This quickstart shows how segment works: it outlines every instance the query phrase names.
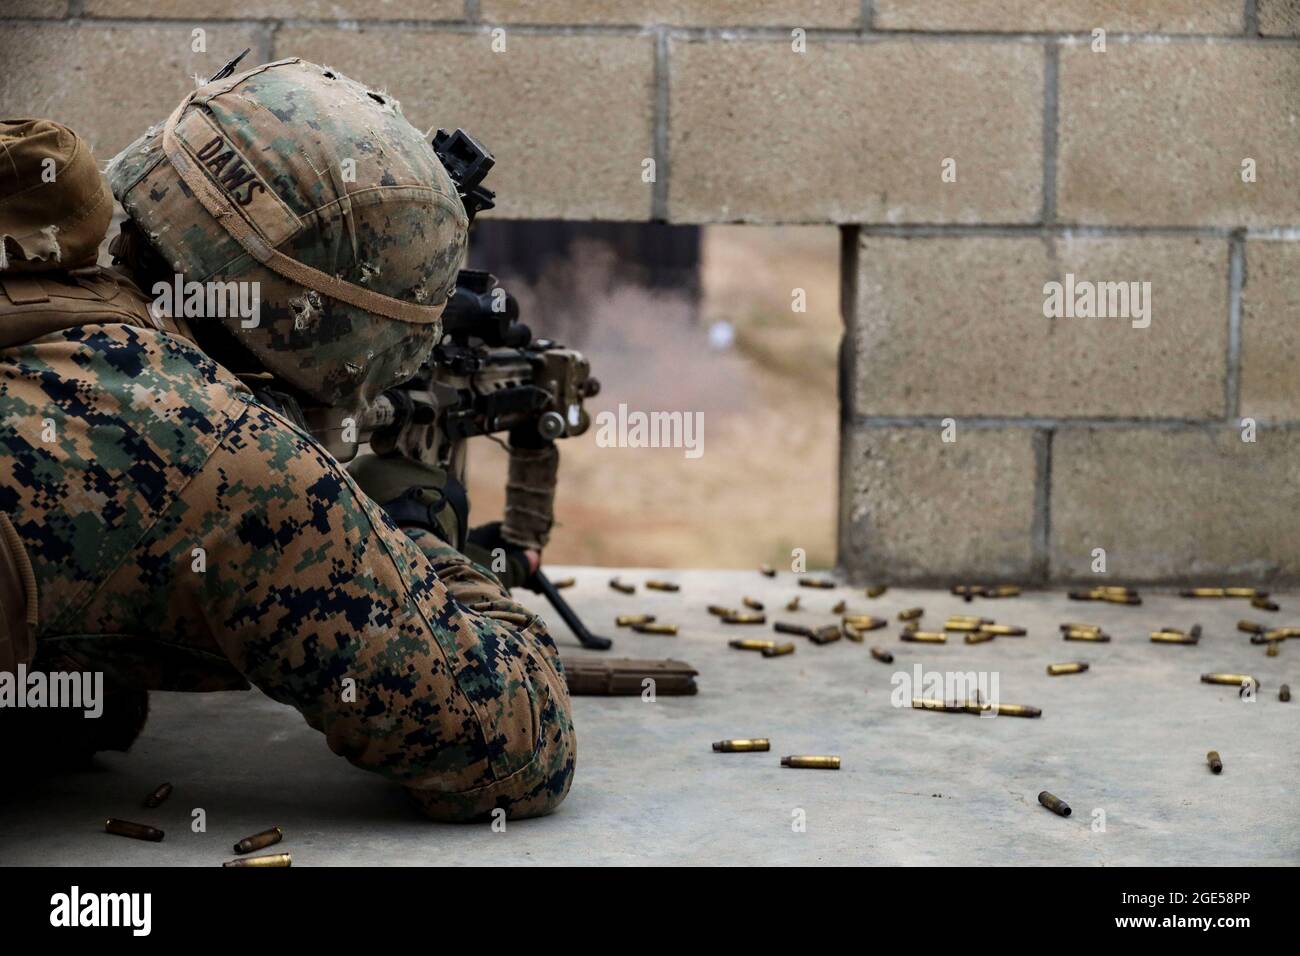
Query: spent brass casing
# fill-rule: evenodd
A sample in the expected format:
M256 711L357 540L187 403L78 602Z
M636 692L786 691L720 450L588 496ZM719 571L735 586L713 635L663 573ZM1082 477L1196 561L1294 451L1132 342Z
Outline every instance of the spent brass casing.
M1064 623L1059 625L1059 629L1063 632L1075 631L1080 632L1087 632L1101 633L1103 628L1099 625L1084 623Z
M800 586L809 588L826 589L832 589L836 587L836 583L832 580L823 578L811 578L802 576L797 580Z
M996 709L999 716L1012 716L1030 718L1036 718L1041 716L1041 709L1027 705L1003 704L999 704Z
M900 634L900 640L907 642L928 643L947 643L947 635L940 632L927 632L916 630L918 631L905 631Z
M284 832L281 827L276 826L239 840L233 847L235 854L246 854L279 843L283 838Z
M1155 631L1150 634L1150 641L1158 643L1176 644L1193 645L1198 643L1199 638L1179 632L1169 631Z
M1211 684L1235 686L1239 686L1252 681L1256 687L1260 686L1259 682L1251 675L1224 673L1207 673L1201 675L1200 682Z
M634 594L636 589L634 585L627 584L616 578L609 580L609 587L624 594Z
M1028 633L1024 627L1012 625L991 623L980 625L979 632L989 634L996 636L1024 636Z
M831 614L843 614L846 609L846 601L841 600L831 607Z
M1074 591L1068 592L1068 597L1073 600L1098 601L1128 605L1140 605L1142 600L1136 591L1123 587L1103 587L1082 591Z
M246 857L224 862L223 867L286 868L291 867L292 859L290 853L278 853L255 857Z
M876 598L881 596L887 592L887 587L883 585L875 585L868 587L865 591L865 593L868 598Z
M173 791L173 784L166 782L159 786L147 796L143 799L143 806L150 809L157 808L170 796Z
M856 643L864 643L865 639L863 631L841 622L840 627L843 637Z
M1254 634L1262 634L1267 630L1266 626L1260 623L1242 619L1238 621L1236 626L1239 631Z
M631 626L639 624L646 624L654 622L656 619L655 615L645 614L618 615L615 620L616 626Z
M1268 597L1268 593L1252 587L1229 587L1224 589L1226 596L1234 598L1247 598Z
M723 623L732 624L762 624L766 622L765 614L753 612L740 612L724 616L721 619Z
M1049 664L1046 669L1048 676L1058 676L1086 672L1090 668L1087 662L1066 662L1065 663Z
M1280 606L1275 602L1265 597L1253 597L1250 602L1252 607L1273 612L1280 610Z
M1213 773L1218 774L1222 772L1223 766L1221 758L1217 751L1212 750L1207 753L1207 760Z
M894 659L893 655L888 651L878 647L872 647L870 650L871 656L878 661L886 664L893 663Z
M572 577L565 577L567 578L556 579L551 582L554 588L558 589L562 589L574 586L576 583L576 578Z
M942 700L923 698L912 698L912 708L948 712L967 712L967 703L946 702Z
M1287 639L1300 637L1300 628L1292 626L1268 629L1264 634L1268 639L1275 640Z
M680 591L680 585L673 582L658 580L648 580L643 583L647 589L665 592L676 592Z
M1047 791L1043 791L1038 794L1038 799L1041 804L1053 812L1064 817L1069 817L1072 811L1068 804L1067 804L1059 798Z
M831 643L840 640L843 635L841 629L837 624L817 628L809 637L812 642L819 645Z
M775 645L769 648L764 648L761 653L765 657L770 657L783 656L795 653L795 644L789 642Z
M762 565L759 569L760 573L766 577L770 578L774 578L777 572L774 568L768 565Z
M776 646L776 642L771 640L751 639L737 639L729 641L729 647L736 649L752 651L763 651L772 647Z
M979 631L982 625L979 621L973 620L955 620L951 618L945 621L944 628L947 631L960 632L974 632Z
M1021 595L1022 591L1021 586L1011 585L1000 585L992 587L987 587L982 589L982 596L990 598L1007 598Z
M964 634L964 642L968 644L975 644L987 642L994 640L997 635L981 631Z
M800 606L800 598L795 595L786 605L786 610L791 612L799 610Z
M765 752L770 750L770 740L765 738L743 738L718 741L712 744L712 749L716 752L730 753L735 752Z
M1062 634L1063 640L1074 641L1103 642L1109 642L1111 639L1110 635L1099 631L1087 631L1067 630Z
M1110 603L1136 606L1142 604L1142 598L1134 594L1103 594L1100 600Z
M888 625L887 619L868 615L845 615L842 620L845 625L860 631L867 631L882 628Z
M900 611L898 615L898 620L903 621L909 621L919 619L924 613L924 609L919 607L915 607Z
M812 637L815 633L812 628L802 625L778 621L773 624L773 630L779 633L795 635L805 637Z
M1282 684L1279 690L1279 700L1282 702L1289 702L1291 699L1291 692L1288 684Z
M790 755L781 758L781 765L785 767L808 769L840 770L840 757L836 756L810 755Z
M659 623L643 623L632 625L632 630L638 633L659 635L674 636L678 634L678 625Z
M108 818L105 824L106 833L152 842L161 842L164 838L164 831L154 827L129 821L113 818Z
M984 596L987 590L984 586L978 585L953 585L950 590L953 595L962 597L968 603L978 596Z
M1224 588L1207 587L1199 588L1183 589L1178 592L1181 597L1192 598L1221 598L1229 596ZM1253 590L1250 595L1245 596L1254 597Z
M707 609L709 613L715 616L722 617L732 616L741 612L737 609L716 605L709 605Z
M742 604L747 608L757 611L764 611L764 605L762 602L750 597L744 597L742 600Z

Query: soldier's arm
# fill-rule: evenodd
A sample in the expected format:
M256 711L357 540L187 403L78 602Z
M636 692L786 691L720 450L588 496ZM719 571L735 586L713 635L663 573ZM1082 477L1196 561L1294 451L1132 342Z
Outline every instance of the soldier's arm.
M273 698L297 708L337 754L405 785L429 815L441 819L471 819L503 806L514 817L548 812L564 798L573 773L575 746L568 696L556 650L540 618L511 600L497 581L426 532L402 533L328 454L272 412L253 403L105 593L139 596L143 582L163 568L176 569L169 588L152 588L156 607L139 609L172 629L204 628L242 674ZM206 567L200 574L189 569L194 548L203 548Z

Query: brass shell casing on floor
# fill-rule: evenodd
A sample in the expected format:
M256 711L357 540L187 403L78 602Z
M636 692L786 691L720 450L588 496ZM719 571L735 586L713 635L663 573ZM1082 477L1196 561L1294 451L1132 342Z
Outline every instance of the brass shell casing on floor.
M290 853L278 853L255 857L244 857L222 863L223 867L283 868L291 867L292 859Z
M812 755L793 755L782 757L781 766L805 769L817 769L840 770L840 757L836 756Z
M716 752L730 753L735 752L765 752L770 750L770 741L766 738L743 738L718 741L712 744L712 749Z
M275 826L240 840L233 847L235 854L246 854L279 843L283 838L284 832L281 827Z
M737 639L727 642L731 648L750 651L763 651L776 646L776 642L771 640L755 639Z
M154 827L129 821L113 818L108 818L105 824L105 832L130 838L152 842L161 842L164 838L164 831Z
M905 642L924 643L947 643L947 634L936 632L927 632L919 631L906 631L900 634L900 640Z
M1084 662L1066 662L1047 665L1046 671L1049 676L1058 676L1070 674L1083 673L1089 669L1088 663Z
M659 623L643 623L632 625L632 630L638 633L671 636L676 636L678 633L678 625Z
M1047 791L1043 791L1038 794L1038 799L1041 804L1060 816L1067 817L1071 815L1071 808L1064 801Z

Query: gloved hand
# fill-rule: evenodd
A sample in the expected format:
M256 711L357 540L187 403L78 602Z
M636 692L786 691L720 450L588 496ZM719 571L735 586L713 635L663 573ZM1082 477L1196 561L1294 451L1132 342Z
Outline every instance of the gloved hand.
M464 553L477 563L493 572L505 587L512 590L525 585L527 581L540 566L540 551L527 549L506 541L501 535L502 522L495 521L473 528L469 533Z

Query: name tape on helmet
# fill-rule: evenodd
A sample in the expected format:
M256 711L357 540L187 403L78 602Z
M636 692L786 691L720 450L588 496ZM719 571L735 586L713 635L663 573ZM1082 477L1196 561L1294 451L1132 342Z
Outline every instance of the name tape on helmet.
M184 115L176 125L175 136L191 154L202 170L270 246L278 246L302 230L302 222L266 182L249 160L201 109L193 109Z
M237 155L244 167L236 173L231 165L238 153L194 99L201 90L190 94L174 111L164 125L162 138L163 152L178 175L216 222L258 262L295 283L373 314L413 324L432 324L439 320L446 304L422 305L386 296L313 268L275 249L278 231L288 225L284 216L291 217L296 229L302 226L298 219L260 177L242 154ZM256 190L244 176L249 170L263 188ZM283 211L278 217L267 204L279 204ZM190 117L198 115L205 121L191 125ZM211 142L214 135L223 140L219 145ZM201 131L205 125L209 134L205 138Z

